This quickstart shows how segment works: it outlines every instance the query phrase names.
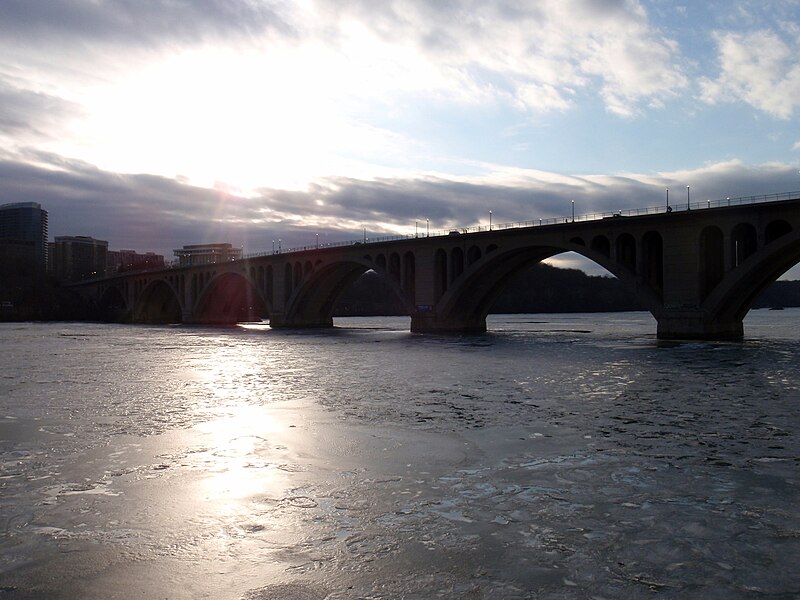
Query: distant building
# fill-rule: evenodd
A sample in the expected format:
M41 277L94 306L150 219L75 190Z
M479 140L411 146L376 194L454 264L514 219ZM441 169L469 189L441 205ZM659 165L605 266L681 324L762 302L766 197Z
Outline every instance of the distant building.
M75 281L104 276L106 271L108 247L108 241L99 240L86 236L57 236L53 244L53 275L61 281Z
M15 269L24 263L26 269L32 268L42 273L46 270L48 259L48 213L36 202L7 204L0 206L0 258L5 262L12 260L17 262Z
M153 269L160 269L165 267L165 261L164 256L149 252L142 254L132 250L122 250L114 251L108 250L107 257L106 273L110 275L114 273L129 271Z
M179 266L189 266L232 261L242 258L242 248L233 248L231 243L213 243L209 244L187 245L180 249L174 250L174 254L179 260Z

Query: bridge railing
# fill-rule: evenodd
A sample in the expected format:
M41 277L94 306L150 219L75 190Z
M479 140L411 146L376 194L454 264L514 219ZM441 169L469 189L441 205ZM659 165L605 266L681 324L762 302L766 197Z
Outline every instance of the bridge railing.
M404 240L465 234L512 229L555 225L576 222L587 222L610 218L636 216L712 208L772 202L784 200L800 199L800 191L747 196L690 202L678 202L650 207L591 213L565 217L553 217L486 225L473 226L431 231L427 230L423 233L370 237L366 235L359 239L334 242L318 243L264 252L250 253L242 256L243 260L280 254L287 254L325 248L347 247L365 244L374 244ZM173 261L166 264L167 269L180 267L179 261Z
M248 254L242 258L254 258L276 254L283 254L324 248L353 246L364 244L373 244L403 240L466 234L510 229L557 225L566 223L595 221L610 218L636 216L712 208L788 200L800 198L800 191L736 197L728 197L721 199L690 202L680 202L643 208L627 209L616 211L597 212L566 217L553 217L495 224L453 228L422 233L371 237L365 236L360 239L293 247L277 251Z

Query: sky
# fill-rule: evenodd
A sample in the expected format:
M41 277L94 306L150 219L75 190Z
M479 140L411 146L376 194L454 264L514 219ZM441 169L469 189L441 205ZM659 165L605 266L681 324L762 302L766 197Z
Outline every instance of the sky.
M414 232L424 222L434 231L487 224L490 210L494 224L570 215L573 200L577 215L664 205L667 187L675 204L691 185L692 201L800 190L800 0L310 0L1 0L0 11L0 202L38 202L49 211L50 235L85 235L109 241L109 248L159 252L171 259L173 249L193 243L232 242L247 254L268 251L279 238L283 248L321 243ZM586 267L574 254L553 264Z

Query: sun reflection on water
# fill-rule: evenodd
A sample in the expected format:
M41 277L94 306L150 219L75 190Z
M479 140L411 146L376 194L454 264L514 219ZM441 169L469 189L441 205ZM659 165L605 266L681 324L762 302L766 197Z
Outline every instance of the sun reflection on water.
M226 415L199 425L197 429L208 437L206 444L208 451L206 455L204 469L208 476L204 479L203 492L207 499L224 500L240 500L273 488L281 472L269 455L274 444L269 439L281 428L276 419L260 406L239 405L225 407Z

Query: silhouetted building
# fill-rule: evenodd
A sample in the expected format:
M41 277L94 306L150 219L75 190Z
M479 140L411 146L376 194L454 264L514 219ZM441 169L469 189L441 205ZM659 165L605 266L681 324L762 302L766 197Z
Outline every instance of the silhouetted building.
M57 236L53 245L53 274L61 281L74 281L104 276L106 271L108 242L85 236Z
M113 251L109 250L107 253L107 266L106 273L110 275L114 273L128 271L154 269L160 269L165 267L165 263L164 256L149 252L142 254L132 250L123 250Z
M187 245L180 249L174 250L175 257L178 257L180 266L186 266L225 262L240 259L242 256L242 248L233 248L231 243L212 243L210 244Z
M23 267L27 270L32 269L43 274L47 266L48 256L48 214L46 210L42 209L40 204L31 202L7 204L0 206L0 258L7 266L9 260L18 263L9 267L16 270Z

